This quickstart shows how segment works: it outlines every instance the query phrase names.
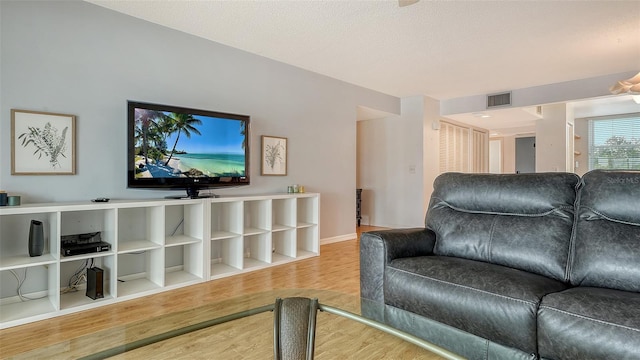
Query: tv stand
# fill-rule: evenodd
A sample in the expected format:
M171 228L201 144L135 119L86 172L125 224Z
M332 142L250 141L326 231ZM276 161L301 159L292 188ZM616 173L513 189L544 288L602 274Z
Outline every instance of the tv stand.
M169 199L192 199L213 198L218 198L219 196L220 195L212 194L200 195L199 193L200 189L196 187L190 187L186 189L186 196L184 195L179 195L167 196L164 198Z
M266 268L319 255L319 215L320 195L312 193L280 194L237 196L226 196L222 198L170 200L112 200L104 203L87 201L68 203L28 204L0 207L0 280L2 287L0 298L0 329L98 307L177 288ZM94 299L86 296L84 283L80 286L81 291L69 291L69 280L78 269L86 266L88 261L103 270L103 298ZM102 240L110 245L110 250L69 256L61 255L63 236L91 233L100 231ZM44 250L42 256L30 257L28 251L29 228L32 220L41 221L44 227ZM22 276L26 273L25 287L21 291L11 272Z

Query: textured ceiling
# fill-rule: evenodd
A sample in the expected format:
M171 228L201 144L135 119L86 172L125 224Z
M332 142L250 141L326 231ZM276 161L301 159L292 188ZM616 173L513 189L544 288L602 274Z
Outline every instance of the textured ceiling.
M443 99L485 94L631 71L640 70L640 1L421 1L411 6L399 7L397 1L322 1L242 1L88 0L93 3L142 19L351 83L399 97L422 95ZM513 122L517 114L507 114L505 120ZM526 113L522 121L534 121Z

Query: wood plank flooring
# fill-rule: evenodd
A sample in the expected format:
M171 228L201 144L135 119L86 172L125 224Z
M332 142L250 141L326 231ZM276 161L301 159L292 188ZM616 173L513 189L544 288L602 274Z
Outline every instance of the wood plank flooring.
M360 226L357 239L321 246L321 256L280 266L208 282L64 316L0 330L0 358L8 358L41 347L48 346L95 332L166 314L172 313L247 294L274 289L286 289L307 288L331 290L354 295L359 295L359 236L361 232L379 229L374 227ZM321 330L333 340L332 334L339 332L348 337L347 346L353 346L352 340L360 341L360 352L375 345L378 356L371 357L380 359L387 358L400 359L425 358L422 350L398 340L385 349L372 333L372 339L363 338L360 334L367 329L355 326L347 329L337 321L330 321L332 328ZM164 358L170 359L181 358L176 352L176 347L189 345L189 358L207 358L207 346L197 347L201 343L190 337L182 337L171 343L164 343L157 346L174 348ZM331 351L336 351L335 347L323 342L323 346L317 345L316 358L331 359ZM210 335L213 342L216 336L222 339L226 338L224 327L216 327ZM120 357L130 359L136 358L136 352ZM272 322L268 320L263 324L268 328L272 327ZM231 357L248 359L252 357ZM253 357L259 360L263 356ZM318 337L322 336L319 328ZM406 348L398 347L406 344ZM370 350L364 354L372 354ZM267 336L267 341L273 340Z

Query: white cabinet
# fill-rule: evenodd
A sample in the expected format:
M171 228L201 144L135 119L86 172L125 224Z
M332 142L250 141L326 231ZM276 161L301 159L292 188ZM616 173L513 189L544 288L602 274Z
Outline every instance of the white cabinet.
M210 240L209 245L210 261L209 278L214 279L244 272L252 271L275 265L319 255L319 194L290 194L214 199L210 199Z
M108 304L196 283L319 255L319 194L284 194L203 199L159 200L39 204L0 208L0 329ZM102 241L111 244L111 251L69 256L61 256L61 238L66 235L99 233ZM70 282L74 276L94 266L104 270L103 289L104 297L94 300L86 296L82 285L74 292ZM28 253L29 226L32 220L42 221L44 225L45 250L42 256L30 257Z

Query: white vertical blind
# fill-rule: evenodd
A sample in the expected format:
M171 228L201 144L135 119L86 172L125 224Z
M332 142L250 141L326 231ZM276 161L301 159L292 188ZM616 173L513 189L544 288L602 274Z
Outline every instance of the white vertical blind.
M640 170L640 114L621 115L613 117L606 117L589 119L589 169L633 169Z
M470 170L475 173L482 173L488 171L488 133L480 131L473 129L473 151L471 155L473 162L473 168Z
M440 129L440 152L439 156L440 168L440 172L486 172L488 168L488 133L477 130L456 125L442 121Z

